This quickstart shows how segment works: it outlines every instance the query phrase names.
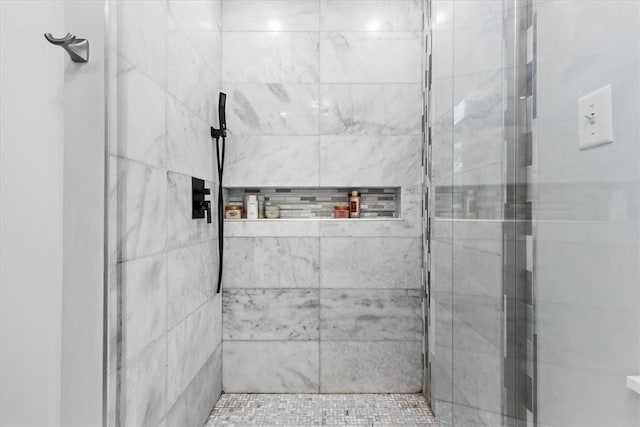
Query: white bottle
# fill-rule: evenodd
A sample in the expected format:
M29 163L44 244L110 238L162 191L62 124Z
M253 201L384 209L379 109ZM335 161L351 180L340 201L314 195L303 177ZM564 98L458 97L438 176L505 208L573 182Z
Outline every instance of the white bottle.
M249 195L247 199L247 204L246 208L247 214L247 219L257 219L259 210L258 207L258 203L257 196L255 195Z

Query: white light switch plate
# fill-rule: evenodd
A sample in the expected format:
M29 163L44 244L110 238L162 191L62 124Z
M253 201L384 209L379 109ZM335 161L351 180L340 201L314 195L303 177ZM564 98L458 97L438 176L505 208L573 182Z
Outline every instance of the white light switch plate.
M578 99L578 145L581 150L613 142L612 115L612 106L611 85L606 86Z

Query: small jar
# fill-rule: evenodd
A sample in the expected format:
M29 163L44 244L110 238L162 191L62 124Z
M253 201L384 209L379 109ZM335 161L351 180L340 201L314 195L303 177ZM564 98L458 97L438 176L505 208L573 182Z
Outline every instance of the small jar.
M349 206L341 205L336 205L334 208L334 218L349 218L350 216L350 208Z
M238 205L230 205L225 207L225 219L241 219L242 217L242 207Z
M265 214L266 218L271 219L279 218L280 216L280 210L279 206L273 205L266 205L265 208Z

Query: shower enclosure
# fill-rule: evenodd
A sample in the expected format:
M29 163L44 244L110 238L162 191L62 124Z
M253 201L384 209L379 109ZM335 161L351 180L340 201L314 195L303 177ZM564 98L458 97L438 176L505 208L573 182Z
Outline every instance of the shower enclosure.
M429 92L426 186L428 202L426 235L430 237L427 284L431 297L427 334L429 395L437 420L455 425L639 425L638 395L627 385L627 378L640 370L639 201L639 166L640 10L639 2L509 1L435 1L427 2L429 20L427 24ZM611 89L613 141L591 147L582 141L582 131L594 123L578 113L579 102L592 92ZM591 101L591 108L606 107L599 101ZM600 120L607 120L605 111L597 109Z

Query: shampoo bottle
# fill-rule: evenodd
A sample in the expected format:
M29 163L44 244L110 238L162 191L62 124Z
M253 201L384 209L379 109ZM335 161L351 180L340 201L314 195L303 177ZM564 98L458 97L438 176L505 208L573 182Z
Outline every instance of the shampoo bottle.
M258 219L258 203L257 196L255 195L249 195L247 199L247 209L246 207L247 215L247 219Z

